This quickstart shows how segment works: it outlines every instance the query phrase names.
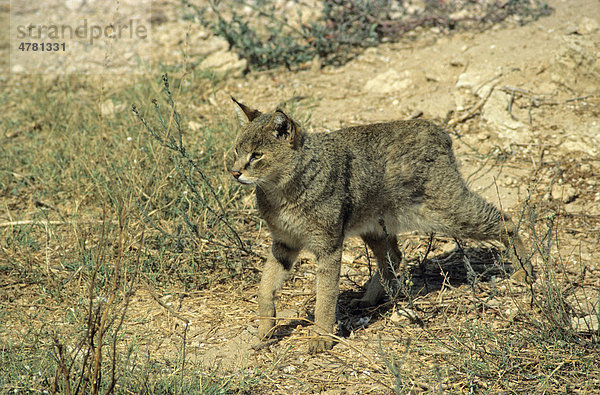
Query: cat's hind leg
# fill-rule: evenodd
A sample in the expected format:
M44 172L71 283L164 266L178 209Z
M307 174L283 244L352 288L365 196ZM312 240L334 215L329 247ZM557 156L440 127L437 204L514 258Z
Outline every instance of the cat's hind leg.
M402 255L397 246L397 240L396 236L382 236L368 234L370 235L363 235L362 238L372 251L376 258L377 262L377 271L373 277L368 281L365 294L359 299L355 299L351 301L351 306L363 308L374 306L379 303L386 294L388 290L392 288L396 279L396 271L400 264L402 259Z

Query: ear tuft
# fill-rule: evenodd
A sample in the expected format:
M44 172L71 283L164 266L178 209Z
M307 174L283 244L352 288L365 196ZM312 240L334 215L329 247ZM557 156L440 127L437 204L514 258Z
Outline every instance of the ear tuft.
M238 102L232 95L231 98L236 105L236 110L241 110L245 116L248 121L251 122L256 118L261 115L261 112L255 109L252 109L248 107L240 102Z

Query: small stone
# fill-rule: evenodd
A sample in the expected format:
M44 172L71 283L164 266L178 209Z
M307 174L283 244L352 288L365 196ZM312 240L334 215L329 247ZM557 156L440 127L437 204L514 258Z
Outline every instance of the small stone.
M508 176L505 181L504 184L506 186L510 186L518 183L518 181L513 177Z
M241 76L247 65L247 61L244 59L239 59L237 55L228 51L219 51L208 56L200 65L200 69L212 69L217 72L226 73L232 76Z
M600 331L600 317L597 315L589 315L582 317L572 317L571 321L571 325L572 329L578 332L583 332L587 333L596 332Z
M565 210L567 213L576 215L577 214L581 214L584 212L584 208L582 204L576 201L577 202L572 202L568 204L565 206Z
M471 89L478 85L480 83L481 79L482 78L478 75L473 73L471 73L466 72L459 75L458 78L456 85L457 88L462 88Z
M364 89L366 91L383 94L404 90L410 87L413 81L409 77L411 72L407 71L400 73L393 69L389 69L389 70L376 76L365 84Z
M508 321L514 321L519 312L519 309L517 308L510 308L506 310L505 313L508 319Z
M482 141L486 140L490 138L490 134L487 132L482 132L477 135L478 140Z
M195 132L201 129L202 125L203 124L193 121L189 121L188 124L189 129L194 132Z
M569 184L566 184L562 186L555 183L552 188L552 200L559 200L566 204L573 202L577 198L578 194L577 190Z
M450 60L449 64L453 67L464 67L465 62L462 58L458 58L458 57Z
M222 38L217 36L213 36L208 39L204 40L197 41L192 48L191 55L194 56L207 56L213 53L218 52L226 51L229 46L228 42Z
M419 317L417 313L413 310L409 309L401 309L393 312L390 317L390 321L396 324L400 324L408 321L411 322L418 321Z
M524 123L511 117L510 113L507 110L510 98L508 94L499 90L494 90L489 97L482 109L481 119L501 138L511 142L520 142L523 138L523 133L529 128Z
M577 33L582 34L582 35L591 34L595 32L600 28L600 24L598 20L587 17L584 17L579 24L577 28Z
M101 105L101 114L104 116L109 116L114 114L115 112L115 106L112 100L110 99L106 99Z
M25 73L26 71L25 67L19 64L16 64L12 66L11 71L14 73Z
M297 369L296 367L292 365L289 365L282 368L283 373L289 374L293 374Z

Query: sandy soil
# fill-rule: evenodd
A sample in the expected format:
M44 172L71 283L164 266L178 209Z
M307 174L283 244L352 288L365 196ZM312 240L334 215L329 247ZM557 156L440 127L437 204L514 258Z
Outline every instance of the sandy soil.
M299 116L311 115L309 130L318 131L365 123L419 116L454 123L450 129L462 170L472 187L488 199L517 217L525 205L539 217L558 212L558 243L552 247L567 275L576 276L586 267L584 286L593 289L600 278L600 60L600 2L593 0L550 0L553 14L528 25L495 27L480 33L467 32L444 36L426 31L417 38L369 49L345 66L257 72L225 79L217 92L206 93L205 103L195 103L199 112L207 106L232 112L230 94L253 107L270 110L280 104L293 104ZM256 283L233 282L197 292L171 291L159 298L191 322L185 330L183 322L157 303L145 287L137 289L130 304L129 325L149 352L178 355L185 332L187 358L219 373L238 377L255 377L256 366L262 371L257 388L263 393L391 393L395 383L388 369L392 354L404 359L402 369L410 379L411 391L434 391L439 381L432 372L451 378L454 367L447 362L455 351L436 339L445 339L449 329L480 319L502 332L529 303L527 287L511 280L498 281L499 270L485 263L493 260L484 244L465 244L476 270L489 270L473 292L453 240L437 237L426 260L422 259L428 243L427 236L410 234L402 242L416 287L409 299L368 311L350 311L348 301L359 293L373 266L358 240L347 241L339 309L340 341L332 351L315 356L307 355L306 339L311 335L308 323L314 304L315 265L312 257L303 255L282 290L278 306L281 325L276 342L259 343L256 337ZM190 31L190 24L166 13L171 32L166 35L159 25L154 44L162 48L172 38ZM465 381L442 382L448 392L466 391ZM262 241L257 252L265 256L270 241L264 229L255 239ZM531 225L523 224L522 236L531 244L535 238ZM197 31L198 43L210 42L211 36ZM479 300L491 297L483 310ZM258 260L246 263L259 269ZM472 116L462 121L461 117L472 112ZM408 338L413 344L407 352Z
M343 67L314 68L296 72L282 70L249 73L246 77L233 79L206 101L219 108L229 108L229 94L257 108L271 109L289 100L296 101L299 113L312 113L310 128L316 131L419 115L427 118L457 120L477 107L473 117L457 123L452 131L463 172L477 191L516 216L527 201L535 205L539 217L557 209L562 227L558 251L573 274L586 265L589 285L599 278L598 243L600 236L600 120L600 64L596 61L600 48L600 3L591 0L549 1L554 14L525 26L496 27L481 33L460 33L445 37L425 32L419 39L373 47ZM400 312L404 304L361 314L347 311L346 304L368 275L368 261L358 240L349 240L344 259L340 320L346 336L331 352L317 356L307 356L305 342L309 329L302 320L310 314L314 301L314 264L309 256L303 258L281 292L279 315L283 317L280 340L255 351L255 334L256 284L237 284L197 294L186 294L180 303L182 313L193 321L189 330L190 354L207 364L240 371L256 366L269 367L262 388L277 392L382 393L390 391L391 382L385 376L382 349L402 354L407 339L423 337L417 325ZM435 264L456 247L452 241L440 238L430 253L436 258L426 265L430 283L413 301L425 324L433 332L455 318L459 323L474 316L469 313L461 316L462 307L475 305L460 264L445 266L442 272L450 273L452 286L446 284ZM494 308L487 313L501 319L496 325L501 329L517 304L527 304L523 286L505 282ZM414 390L430 390L432 358L413 358L404 368L423 372L422 382ZM180 336L181 331L159 315L145 324L167 339ZM427 244L427 238L411 235L405 245L411 264L417 264ZM451 352L442 346L430 344L432 356ZM524 226L523 235L531 242L531 228ZM481 292L491 291L491 284L483 284ZM202 318L209 316L210 326Z

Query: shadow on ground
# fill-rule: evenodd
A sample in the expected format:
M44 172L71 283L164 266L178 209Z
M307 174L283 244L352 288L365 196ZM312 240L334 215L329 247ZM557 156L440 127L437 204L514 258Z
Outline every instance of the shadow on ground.
M354 331L361 328L366 328L377 322L399 303L404 307L408 303L409 307L414 298L424 296L430 293L439 291L444 287L459 287L463 285L469 285L474 288L480 283L488 283L501 278L505 278L514 270L511 264L502 265L503 257L502 251L492 248L466 248L458 247L452 251L435 256L420 262L409 262L409 270L398 283L403 284L392 296L388 296L382 303L375 307L364 309L351 307L351 301L362 296L364 288L356 290L345 290L341 292L338 301L338 336L347 337ZM313 323L314 298L311 303L305 307L311 312L305 319L294 319L285 324L278 326L274 334L271 344L291 335L298 326L305 327ZM421 326L426 324L416 315L409 320Z

